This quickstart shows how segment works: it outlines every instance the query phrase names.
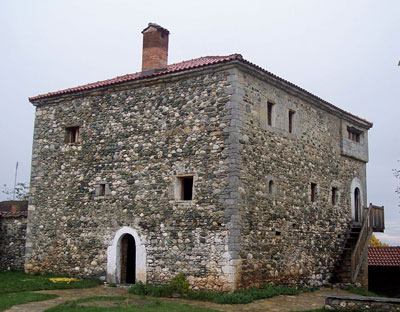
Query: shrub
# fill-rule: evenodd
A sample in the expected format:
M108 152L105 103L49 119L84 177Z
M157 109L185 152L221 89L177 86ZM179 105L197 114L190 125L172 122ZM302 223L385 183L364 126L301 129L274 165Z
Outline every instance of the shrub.
M128 292L132 294L144 296L163 297L171 297L174 292L174 290L171 286L167 285L159 285L143 284L142 282L138 282L130 287L128 291Z
M232 293L228 293L205 291L194 291L188 289L189 284L185 279L183 274L179 274L167 285L156 285L144 284L140 282L130 287L129 292L138 295L147 295L155 297L171 297L174 293L178 293L189 299L196 300L207 301L222 304L246 304L258 300L280 295L295 295L300 293L301 291L296 289L278 285L277 287L270 284L266 284L261 288L251 288L239 290Z
M146 285L140 281L130 287L128 291L129 293L137 295L146 295Z
M188 293L189 289L189 281L186 280L184 274L182 273L180 273L172 279L169 284L169 286L173 288L174 290L180 294L184 294Z
M187 294L186 293L187 298L194 300L207 301L213 302L217 296L218 297L220 294L220 293L208 291L200 290L197 291L189 290Z

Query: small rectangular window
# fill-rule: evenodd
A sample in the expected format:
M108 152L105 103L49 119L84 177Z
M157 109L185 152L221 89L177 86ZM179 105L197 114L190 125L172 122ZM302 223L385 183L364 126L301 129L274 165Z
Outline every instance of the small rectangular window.
M347 129L348 135L348 139L349 139L355 142L360 143L360 140L362 132L354 128L348 127Z
M318 186L314 183L311 183L311 202L315 202L316 200L316 186Z
M293 124L294 116L295 112L291 110L289 110L288 115L288 127L289 133L292 133L293 131Z
M99 195L100 196L105 196L106 190L106 184L100 184Z
M269 126L272 126L272 120L273 108L274 104L270 102L267 102L267 122Z
M332 186L331 201L332 205L336 205L337 201L337 188L333 187Z
M180 195L180 200L192 200L193 198L193 176L186 176L184 177L179 177Z
M66 130L66 135L65 139L66 143L75 143L79 142L79 127L67 127Z

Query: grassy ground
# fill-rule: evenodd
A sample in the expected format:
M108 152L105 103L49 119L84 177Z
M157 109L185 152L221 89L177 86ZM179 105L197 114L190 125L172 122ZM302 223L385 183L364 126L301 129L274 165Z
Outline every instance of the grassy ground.
M3 311L9 308L14 305L37 301L41 301L51 299L58 297L57 295L47 294L40 294L34 293L24 292L22 293L4 294L0 294L0 311Z
M66 302L45 311L47 312L71 312L75 311L82 312L121 312L166 312L217 312L219 311L204 308L194 307L187 305L182 305L162 302L157 300L139 299L130 299L126 297L92 297Z
M157 297L171 297L173 294L178 295L182 298L194 300L214 302L220 304L246 304L257 300L269 298L274 296L285 295L296 295L302 292L301 290L278 285L274 286L270 284L266 284L260 288L251 288L239 290L231 293L204 291L195 291L189 290L183 291L179 287L175 287L170 284L166 285L155 285L138 283L130 287L129 292L133 294L138 295Z
M363 296L376 297L384 297L373 292L366 290L365 289L352 286L349 286L342 289L352 293Z
M42 275L29 275L19 271L8 271L6 272L0 272L0 312L14 305L37 301L41 301L58 297L55 295L29 293L29 291L56 289L79 288L87 288L96 286L100 283L94 280L88 280L73 282L72 283L62 282L53 283L48 279L56 276L48 274Z
M56 276L50 274L36 275L32 275L26 274L21 271L8 271L4 272L0 272L0 294L7 293L22 292L39 290L60 289L82 288L86 288L98 286L99 282L96 280L85 280L74 282L69 283L65 282L60 282L54 283L48 278L53 278Z
M333 312L343 312L343 310L334 310L320 309L316 309L314 310L300 311L303 312L328 312L326 311ZM346 310L349 312L364 312L366 311L358 310ZM370 312L374 312L373 310L369 310Z

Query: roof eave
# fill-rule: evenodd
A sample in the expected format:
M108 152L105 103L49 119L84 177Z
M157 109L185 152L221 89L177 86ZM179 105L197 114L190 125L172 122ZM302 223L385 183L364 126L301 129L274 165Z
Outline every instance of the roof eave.
M216 67L228 64L237 64L257 74L261 77L265 77L276 86L281 88L284 87L286 91L301 97L317 106L322 108L351 121L356 123L363 128L370 129L373 125L373 123L350 113L326 101L298 86L246 60L239 54L233 55L232 59L214 62L210 64L195 66L188 68L178 69L166 72L157 72L147 75L142 76L126 75L128 77L133 77L125 80L117 81L116 82L104 81L105 84L92 87L89 84L86 89L83 85L79 90L75 90L72 88L50 93L40 95L28 98L29 100L34 106L40 105L40 102L50 100L61 96L97 90L134 81L151 80L161 77L161 76L166 77L178 74L201 70L205 68Z

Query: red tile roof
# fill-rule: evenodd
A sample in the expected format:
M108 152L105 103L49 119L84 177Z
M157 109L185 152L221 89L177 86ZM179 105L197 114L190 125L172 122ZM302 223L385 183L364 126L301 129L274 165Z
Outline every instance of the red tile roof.
M308 95L330 107L341 112L349 115L361 121L366 123L372 128L372 123L337 107L296 85L286 80L281 78L266 70L244 59L241 54L233 54L226 56L208 56L168 65L166 69L163 69L153 73L141 75L141 72L120 76L106 80L75 87L40 95L28 98L32 102L41 99L66 94L103 87L125 82L150 78L163 75L197 68L204 67L221 63L226 63L232 61L238 61L248 65L262 72L267 75L284 83Z
M94 89L100 87L112 85L119 83L142 79L148 78L181 71L202 67L219 63L227 62L236 59L243 57L239 54L234 54L227 56L208 56L190 60L174 64L168 65L166 69L162 70L156 72L141 76L141 72L120 76L110 79L67 89L62 90L36 96L29 98L29 101L33 101L44 98L65 94L87 90Z
M10 212L14 209L13 208L17 210L15 211L27 211L28 209L28 201L16 200L8 200L6 201L1 201L0 204L0 212Z
M371 266L400 266L400 246L396 246L398 247L369 247L368 250L368 265Z

